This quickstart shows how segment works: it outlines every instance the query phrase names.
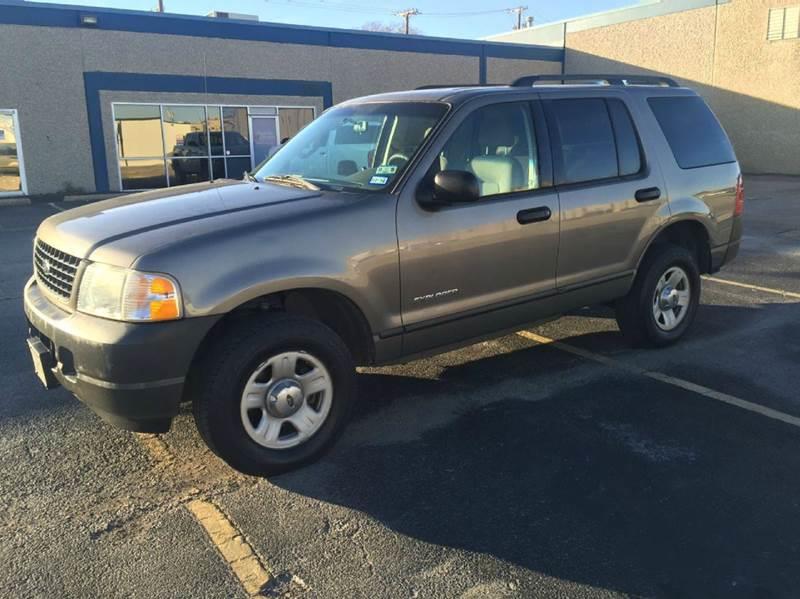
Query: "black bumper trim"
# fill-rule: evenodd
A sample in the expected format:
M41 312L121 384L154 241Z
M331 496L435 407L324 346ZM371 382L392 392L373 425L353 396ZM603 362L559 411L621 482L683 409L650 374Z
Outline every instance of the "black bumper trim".
M168 431L172 418L177 414L184 395L185 382L197 349L220 316L196 317L161 323L134 324L108 320L76 312L69 313L51 303L32 279L25 288L24 307L32 336L41 340L53 357L52 373L59 383L106 421L118 427L132 431L158 433ZM143 380L149 374L152 380Z

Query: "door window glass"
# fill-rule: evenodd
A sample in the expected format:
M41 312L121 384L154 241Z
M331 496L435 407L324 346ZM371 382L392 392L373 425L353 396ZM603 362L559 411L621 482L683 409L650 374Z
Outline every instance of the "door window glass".
M557 149L555 156L558 183L576 183L618 177L618 166L614 134L609 113L605 101L601 98L551 100L545 103L549 110L551 130L554 145Z
M271 117L251 117L251 124L253 144L253 162L257 165L262 162L278 148L277 127L276 119Z
M493 105L480 108L467 117L454 133L441 152L438 165L440 170L459 170L473 173L479 180L481 197L539 188L538 157L530 108L527 103L519 102Z

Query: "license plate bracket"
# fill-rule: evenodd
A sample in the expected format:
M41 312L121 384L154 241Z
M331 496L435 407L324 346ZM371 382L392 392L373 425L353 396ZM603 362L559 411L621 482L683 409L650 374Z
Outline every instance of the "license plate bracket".
M37 337L30 336L27 340L33 363L35 372L46 389L52 389L59 386L59 383L53 372L53 368L57 365L55 359L49 348Z

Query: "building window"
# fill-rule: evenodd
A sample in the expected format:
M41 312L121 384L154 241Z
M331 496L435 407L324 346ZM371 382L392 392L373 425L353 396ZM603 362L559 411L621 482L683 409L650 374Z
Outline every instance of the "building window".
M800 5L794 6L770 9L769 16L767 38L770 42L784 39L795 39L800 37Z
M112 104L117 153L122 190L152 189L224 178L240 179L244 173L270 156L283 140L292 137L315 117L315 109L310 107L240 106L160 104Z
M16 110L6 109L0 109L0 196L27 194L18 119Z

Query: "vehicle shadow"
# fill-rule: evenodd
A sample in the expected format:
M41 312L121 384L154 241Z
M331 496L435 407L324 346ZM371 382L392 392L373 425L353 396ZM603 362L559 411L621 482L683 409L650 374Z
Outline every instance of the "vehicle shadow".
M270 480L281 488L363 512L397 533L434 545L469 551L552 577L639 596L756 597L793 596L800 581L798 536L800 532L800 481L795 474L800 463L800 430L643 377L601 367L545 345L449 364L446 356L437 377L415 375L415 364L358 375L361 398L357 419L333 452L320 463ZM756 307L705 306L697 325L727 344L720 322L734 321L772 334L769 326L798 320L800 304L769 304ZM621 344L618 333L601 331L566 340L573 345Z

